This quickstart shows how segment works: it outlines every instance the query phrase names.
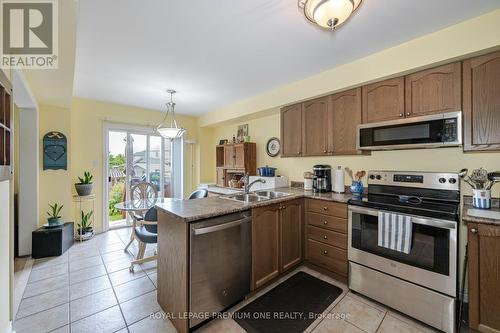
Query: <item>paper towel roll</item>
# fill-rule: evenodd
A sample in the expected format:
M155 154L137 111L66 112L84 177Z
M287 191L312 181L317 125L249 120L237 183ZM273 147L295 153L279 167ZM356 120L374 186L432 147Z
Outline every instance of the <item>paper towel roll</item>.
M345 190L344 169L340 166L338 166L336 170L335 168L334 174L333 191L337 193L343 193L346 191Z

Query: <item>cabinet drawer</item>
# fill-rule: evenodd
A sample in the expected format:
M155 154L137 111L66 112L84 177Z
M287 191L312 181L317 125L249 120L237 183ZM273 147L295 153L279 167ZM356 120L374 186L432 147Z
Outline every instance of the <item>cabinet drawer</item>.
M347 249L347 236L346 234L333 231L327 229L314 226L308 226L308 239L310 239L331 245L335 246L342 249Z
M347 205L342 203L333 202L321 200L307 200L307 211L314 212L334 216L343 218L347 218Z
M309 212L306 215L308 225L318 226L324 228L332 230L343 233L347 233L347 219L315 213Z
M313 240L308 240L308 259L313 263L317 265L341 275L346 276L348 271L347 260L347 251L328 245L317 242Z

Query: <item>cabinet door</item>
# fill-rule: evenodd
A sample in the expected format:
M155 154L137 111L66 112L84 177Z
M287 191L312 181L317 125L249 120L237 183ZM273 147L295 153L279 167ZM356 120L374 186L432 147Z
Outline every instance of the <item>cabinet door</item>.
M312 156L327 155L329 154L327 146L328 130L328 123L329 101L329 97L325 97L303 103L302 124L303 122L302 133L302 156Z
M234 167L235 160L234 147L233 145L226 145L224 148L224 166L227 167Z
M280 271L279 262L279 228L280 212L279 205L271 205L253 209L252 216L252 285L254 289L258 288L270 280L278 276Z
M245 168L245 145L243 144L238 144L234 145L234 157L235 155L234 162L234 167L237 168Z
M491 332L500 331L500 289L498 285L500 278L500 258L497 253L500 253L500 227L496 226L480 224L468 224L469 270L469 323L471 328L485 332Z
M216 171L217 186L221 186L221 187L225 186L225 169L223 168L217 168Z
M282 109L280 114L281 118L281 141L282 149L281 156L284 157L300 156L302 149L302 139L301 135L302 131L302 104L297 104L295 105L289 106Z
M405 77L406 108L405 106L406 117L411 117L446 112L461 111L462 101L461 63L457 62L411 74Z
M463 101L464 123L464 150L500 150L500 144L500 52L495 52L490 54L470 59L463 62Z
M280 229L281 237L281 270L284 271L288 270L302 261L302 246L303 224L302 226L303 207L300 199L283 203L281 207Z
M331 107L329 123L332 126L333 130L329 131L329 151L341 155L357 154L356 145L357 131L357 127L361 122L362 111L361 108L361 88L358 88L335 94L331 96Z
M398 77L367 85L362 87L362 97L363 123L369 123L385 121L399 119L404 117L405 106L404 103L404 77Z

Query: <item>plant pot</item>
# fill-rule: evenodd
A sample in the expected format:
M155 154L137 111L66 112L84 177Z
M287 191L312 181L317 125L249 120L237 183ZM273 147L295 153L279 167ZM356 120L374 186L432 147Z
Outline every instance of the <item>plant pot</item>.
M77 229L77 233L79 234L83 234L83 235L87 233L91 233L93 232L93 228L91 227L86 227L88 228L83 228L83 230L79 229Z
M491 207L491 190L484 190L474 189L473 192L473 207L481 209L490 209Z
M62 224L62 220L59 216L59 218L48 218L48 224L51 226L55 225L59 225Z
M351 193L355 196L362 196L364 190L362 181L353 181L351 186L350 189Z
M88 184L82 184L77 183L75 186L76 191L79 196L86 196L90 195L92 191L93 185L92 183Z

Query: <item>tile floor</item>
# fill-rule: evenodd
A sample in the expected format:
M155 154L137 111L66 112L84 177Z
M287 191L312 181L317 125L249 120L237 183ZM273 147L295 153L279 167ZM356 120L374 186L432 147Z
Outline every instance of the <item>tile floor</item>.
M156 300L157 275L155 262L137 266L134 273L129 272L131 254L123 252L130 233L130 229L119 229L99 235L84 243L77 243L61 257L34 260L30 274L14 322L14 328L17 333L56 332L88 333L107 332L132 332L175 333L176 331L168 319L156 319L153 314L159 314L161 310ZM342 288L343 292L305 332L312 333L327 333L342 332L365 333L408 332L433 332L432 329L386 308L359 295L349 292L345 285L306 267L299 268L228 311L235 311L271 289L300 269ZM233 319L217 319L207 324L197 331L201 333L220 332L245 332ZM155 250L151 247L147 251L146 256ZM137 250L135 243L131 250L134 254Z

